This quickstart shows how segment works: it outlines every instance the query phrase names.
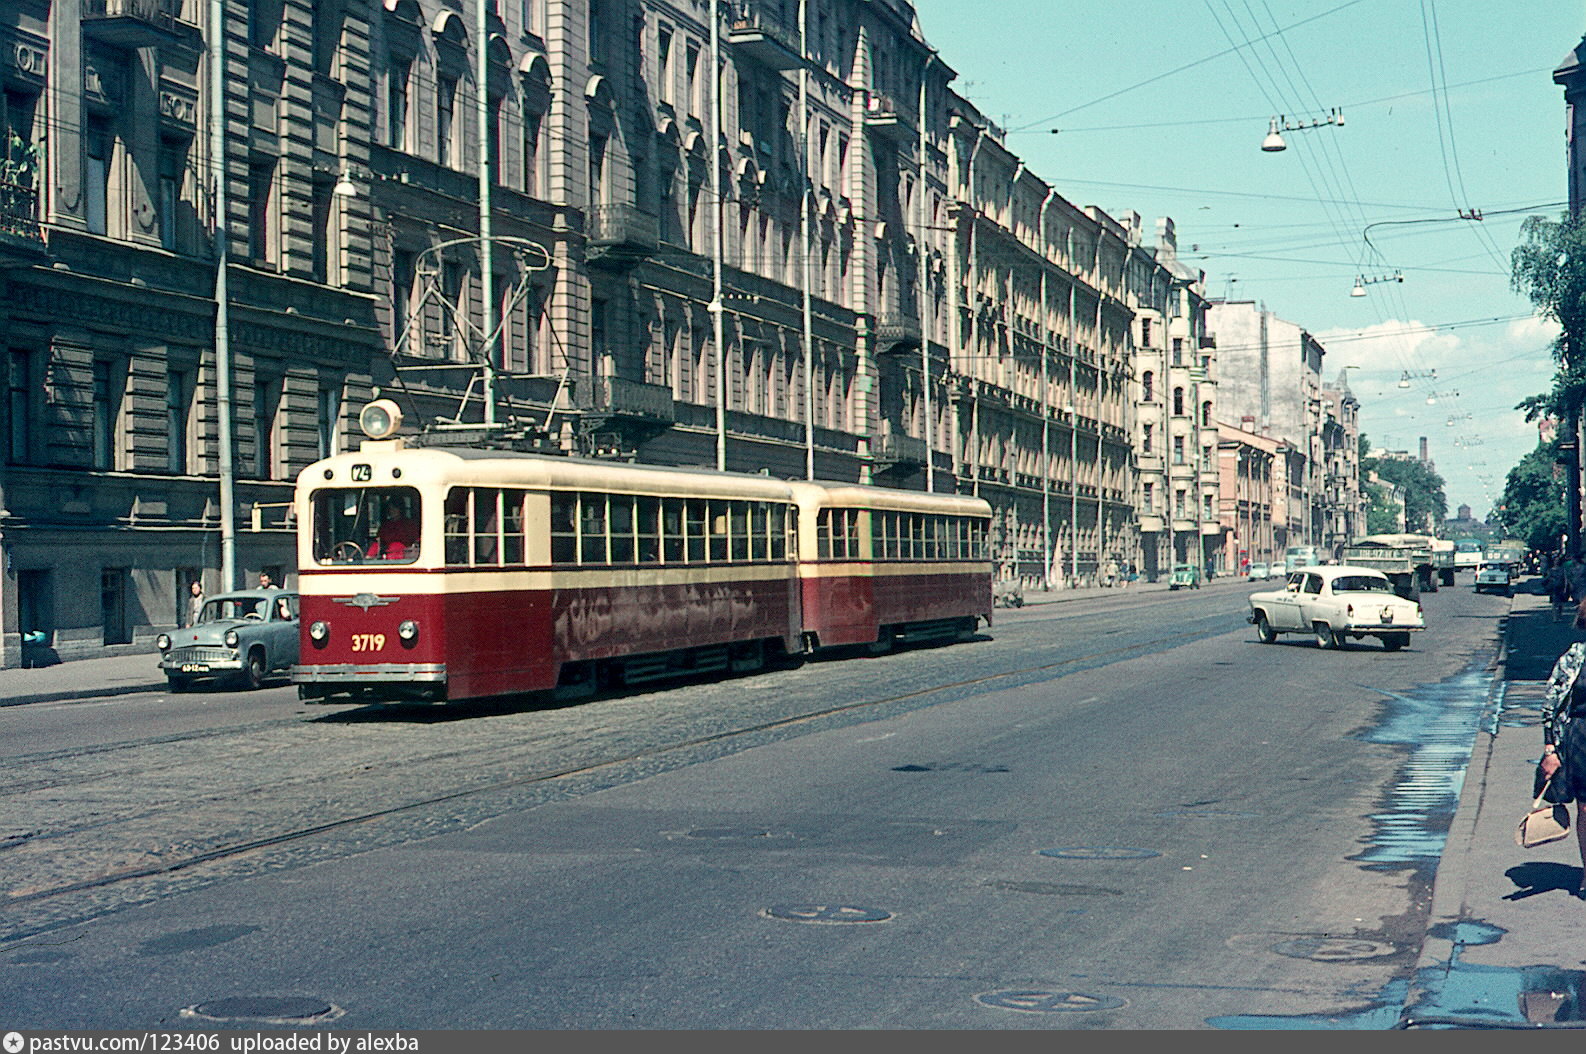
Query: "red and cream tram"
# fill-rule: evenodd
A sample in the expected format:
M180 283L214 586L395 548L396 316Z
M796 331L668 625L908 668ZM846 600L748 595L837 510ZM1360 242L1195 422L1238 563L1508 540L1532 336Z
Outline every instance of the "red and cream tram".
M359 450L318 461L299 474L296 491L302 648L292 677L304 699L348 693L378 699L463 699L553 689L572 691L720 669L755 670L767 659L845 643L885 647L898 638L962 635L992 618L991 570L985 547L990 507L979 499L834 483L790 483L761 476L645 466L503 451L417 446L391 438L364 441ZM395 407L377 407L395 431Z

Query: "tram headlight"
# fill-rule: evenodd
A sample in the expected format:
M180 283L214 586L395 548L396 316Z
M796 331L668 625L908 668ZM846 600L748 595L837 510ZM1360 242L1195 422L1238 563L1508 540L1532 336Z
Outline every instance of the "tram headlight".
M229 647L236 647L239 642L239 636L235 629L231 629L226 631L223 639L225 644Z
M172 641L169 635L162 633L156 638L156 646L159 651L164 652L170 649Z
M360 427L369 438L377 440L388 439L398 431L402 422L402 415L400 409L394 401L387 399L378 399L369 403L360 411L359 418Z
M398 626L398 636L403 643L410 646L416 642L419 631L418 623L413 620L405 620Z
M315 645L322 646L327 642L329 634L329 628L327 623L320 620L315 620L309 627L309 635L311 640Z

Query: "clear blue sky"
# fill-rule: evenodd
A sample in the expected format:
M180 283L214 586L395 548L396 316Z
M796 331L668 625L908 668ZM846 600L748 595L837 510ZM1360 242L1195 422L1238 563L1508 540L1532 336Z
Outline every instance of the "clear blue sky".
M1550 73L1586 33L1586 3L1545 0L1500 4L1485 0L997 0L915 0L924 36L959 74L953 86L1008 131L1007 144L1075 204L1175 220L1181 256L1205 271L1210 296L1252 300L1313 332L1327 347L1325 377L1330 383L1345 365L1362 409L1362 429L1376 447L1416 451L1422 436L1445 482L1451 516L1462 503L1483 518L1499 498L1507 471L1536 443L1536 431L1513 406L1550 386L1553 327L1531 317L1530 303L1510 290L1508 260L1526 214L1561 215L1567 192L1563 101ZM1272 117L1307 125L1337 108L1344 122L1285 133L1286 152L1260 150ZM1368 278L1365 297L1348 295L1360 276Z

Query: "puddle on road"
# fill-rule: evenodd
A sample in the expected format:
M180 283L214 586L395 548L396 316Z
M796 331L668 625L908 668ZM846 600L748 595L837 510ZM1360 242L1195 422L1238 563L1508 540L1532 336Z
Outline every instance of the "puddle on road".
M1350 858L1375 871L1410 870L1418 881L1433 880L1459 800L1476 733L1490 724L1493 676L1482 662L1441 683L1420 686L1407 694L1387 696L1378 725L1357 735L1368 742L1405 746L1409 752L1398 779L1384 794L1380 810L1369 817L1374 831L1365 850ZM1557 969L1527 977L1528 971L1459 967L1457 948L1496 940L1502 935L1491 926L1450 934L1458 939L1453 963L1420 972L1418 988L1437 992L1434 1003L1453 1002L1463 1009L1457 1014L1468 1028L1474 1020L1490 1020L1498 1027L1523 1027L1526 1023L1524 993L1555 993L1551 997L1536 996L1536 1014L1557 1002L1555 1013L1574 1013L1580 997L1572 994L1584 990L1578 981L1569 989ZM1404 1007L1410 991L1409 979L1392 980L1366 1007L1337 1013L1305 1015L1235 1015L1207 1019L1212 1027L1231 1030L1287 1029L1387 1030L1408 1027L1436 1027L1457 1013L1442 1005L1420 1006L1412 1017ZM1499 1017L1498 1006L1508 1008L1506 1017Z

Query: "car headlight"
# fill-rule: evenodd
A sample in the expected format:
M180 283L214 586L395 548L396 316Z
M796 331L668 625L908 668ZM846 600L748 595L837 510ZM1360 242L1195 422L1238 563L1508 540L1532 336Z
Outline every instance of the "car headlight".
M172 642L168 634L161 633L156 640L156 645L159 651L163 652L170 649Z
M312 640L317 643L324 643L328 638L329 628L327 622L316 620L309 626L309 635Z
M226 631L223 639L225 644L230 647L236 647L239 642L239 636L235 629L231 629Z
M413 620L405 620L398 626L398 636L405 643L412 644L417 638L419 630L418 623Z

